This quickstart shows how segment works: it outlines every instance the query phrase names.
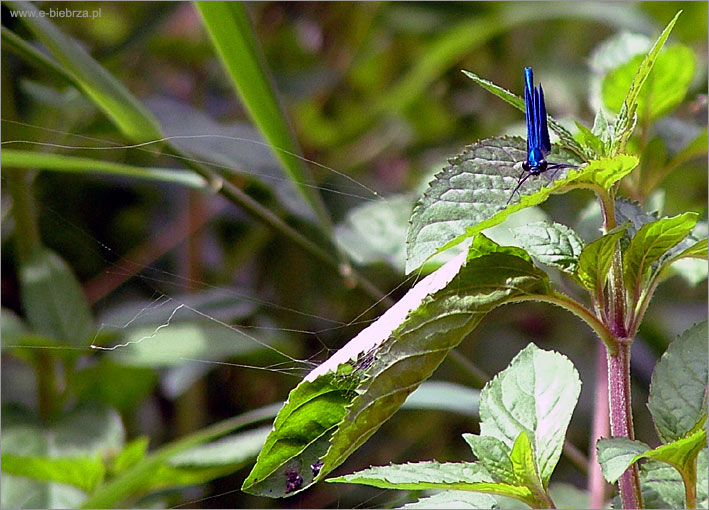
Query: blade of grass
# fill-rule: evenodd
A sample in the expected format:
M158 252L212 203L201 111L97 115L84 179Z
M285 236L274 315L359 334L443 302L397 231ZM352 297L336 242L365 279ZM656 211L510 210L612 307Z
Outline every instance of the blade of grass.
M46 17L39 16L39 11L33 4L23 1L10 1L6 4L16 10L37 13L33 16L24 16L19 19L52 53L58 61L74 79L78 85L104 112L126 136L135 141L142 142L161 138L159 124L145 107L118 81L73 40L65 35Z
M331 223L321 198L310 185L313 179L301 159L295 156L301 152L283 109L280 104L268 72L266 63L252 28L243 4L239 2L225 2L196 2L196 6L201 14L208 32L223 64L251 117L268 142L274 147L279 148L275 152L295 186L316 214L318 219L327 232L331 233Z
M63 155L52 153L43 153L28 151L8 149L4 149L0 155L3 167L22 169L38 169L62 172L88 174L104 174L152 180L182 185L194 188L205 188L208 184L203 178L192 172L172 169L138 167L121 163L100 160L89 158Z
M3 26L1 29L2 41L5 48L9 49L38 67L49 71L59 75L69 82L79 87L73 75L51 58L43 54L25 40L18 36L7 28Z

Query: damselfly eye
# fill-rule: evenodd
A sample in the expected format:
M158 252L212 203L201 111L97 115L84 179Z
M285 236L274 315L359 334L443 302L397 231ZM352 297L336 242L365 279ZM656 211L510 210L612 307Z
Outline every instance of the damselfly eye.
M530 169L529 164L527 161L525 161L522 163L522 167L524 171L529 172Z

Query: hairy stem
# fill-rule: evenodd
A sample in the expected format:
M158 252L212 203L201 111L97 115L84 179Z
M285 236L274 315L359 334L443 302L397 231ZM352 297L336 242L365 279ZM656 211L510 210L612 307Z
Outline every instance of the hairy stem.
M611 436L627 438L633 440L634 434L631 404L630 357L631 339L619 339L616 354L608 353L608 369L609 391ZM633 463L618 480L623 507L627 509L633 509L642 508L642 499L637 464Z
M626 291L623 279L623 263L620 245L618 241L615 247L609 272L605 300L609 312L606 323L613 336L612 346L606 341L607 355L609 402L611 436L634 439L631 399L630 352L633 336L628 335L626 320L627 311L626 304ZM623 474L618 481L623 507L627 509L642 508L643 504L637 464L633 463ZM603 216L603 229L606 233L616 227L614 192L598 193Z

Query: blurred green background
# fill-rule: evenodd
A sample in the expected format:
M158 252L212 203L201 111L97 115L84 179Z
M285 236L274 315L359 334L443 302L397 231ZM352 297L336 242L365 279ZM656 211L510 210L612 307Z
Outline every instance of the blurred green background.
M98 19L54 18L50 21L73 38L154 113L166 135L187 135L177 143L191 157L206 163L306 236L325 248L333 241L369 281L396 299L405 292L403 262L405 225L416 198L447 159L477 139L509 133L523 134L523 114L473 84L459 71L463 68L519 94L524 66L533 66L536 79L543 83L549 113L572 128L574 119L590 127L600 105L602 78L652 41L680 8L684 10L669 41L692 49L696 65L683 103L658 117L631 146L642 153L644 182L627 184L626 193L670 215L692 209L706 215L707 165L705 147L672 169L667 165L707 128L707 2L594 3L590 2L262 2L245 4L285 115L308 165L314 183L335 225L335 237L318 228L301 200L295 198L274 152L264 143L230 82L193 4L178 2L38 2L39 9L102 10ZM52 342L27 326L18 281L17 228L3 164L2 217L2 379L3 429L38 417L39 372L52 365L61 408L113 409L117 420L116 449L136 437L149 436L151 449L218 421L283 400L311 365L293 362L264 343L298 360L321 361L385 309L332 269L218 195L177 185L121 176L36 171L25 175L34 198L41 240L67 262L80 281L94 315L96 344L140 342L114 351L78 350L66 361L70 349L45 350L11 347ZM88 97L58 75L36 66L9 48L3 32L2 57L2 148L73 155L147 168L183 169L182 160L166 155L160 142L135 149ZM457 351L492 376L529 342L567 354L580 371L584 386L568 437L582 452L588 452L597 339L571 316L548 306L529 304L496 309ZM343 473L378 464L428 459L447 461L473 458L459 434L478 431L474 418L445 411L401 410L337 471ZM402 504L411 496L359 487L321 485L291 499L272 501L246 496L238 490L254 459L233 462L213 481L167 488L127 503L136 506L272 507L372 507ZM657 358L677 334L706 316L706 284L675 277L661 286L633 351L637 437L653 445L657 441L645 404L651 371ZM537 214L595 233L589 225L591 194L575 192L550 199ZM3 493L3 506L62 506L36 481L22 495ZM446 360L433 378L479 388L481 380L457 362ZM554 479L585 488L585 474L563 458ZM3 6L2 28L32 42L34 36ZM20 479L3 475L3 488ZM146 339L170 319L170 326ZM236 365L276 368L261 371Z

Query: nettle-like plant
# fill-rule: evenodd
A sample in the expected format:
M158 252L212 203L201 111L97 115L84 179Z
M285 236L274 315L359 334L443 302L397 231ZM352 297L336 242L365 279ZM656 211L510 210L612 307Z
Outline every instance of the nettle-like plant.
M630 347L658 284L669 275L674 262L687 258L707 259L708 247L694 211L667 218L644 212L639 203L618 196L619 182L639 166L640 158L626 149L639 117L644 123L679 104L689 83L679 78L647 87L652 67L671 69L684 66L686 52L664 47L677 16L648 51L615 71L603 82L604 94L611 96L626 83L616 119L609 119L599 110L591 130L579 124L576 137L551 118L547 120L561 143L552 151L553 161L571 166L554 173L530 176L513 196L526 156L525 140L513 136L484 139L466 148L433 180L413 211L407 238L407 272L412 273L437 254L471 239L467 248L415 285L401 300L292 390L242 490L254 494L273 497L290 496L325 478L376 431L492 309L507 303L538 301L559 306L575 314L597 334L607 350L611 438L598 441L598 460L608 482L618 481L623 508L707 507L707 323L696 324L673 342L653 372L649 405L662 445L653 449L634 438L630 398ZM566 431L582 387L576 369L565 356L529 345L481 391L480 402L480 435L464 435L478 461L449 463L423 462L375 467L327 481L366 484L381 488L442 491L406 508L441 506L489 508L510 496L534 508L554 508L548 484L562 451ZM601 237L587 244L571 227L551 222L533 223L514 229L520 247L500 246L481 232L503 221L512 213L541 203L551 195L581 188L595 192L602 214ZM589 295L590 306L558 290L536 261L570 276ZM466 71L474 82L523 111L523 99ZM647 459L639 470L638 460Z

